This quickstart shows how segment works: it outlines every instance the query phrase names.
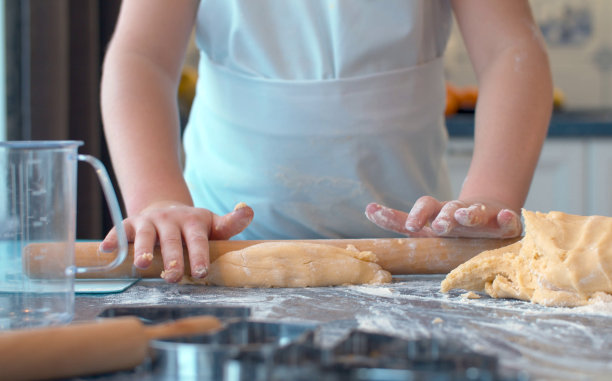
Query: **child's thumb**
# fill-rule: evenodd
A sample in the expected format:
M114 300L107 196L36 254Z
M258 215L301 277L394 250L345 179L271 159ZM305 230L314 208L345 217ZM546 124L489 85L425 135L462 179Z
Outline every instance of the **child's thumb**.
M241 202L235 206L233 211L223 216L213 215L213 222L209 238L211 240L226 240L241 232L250 224L254 217L254 213L251 207Z

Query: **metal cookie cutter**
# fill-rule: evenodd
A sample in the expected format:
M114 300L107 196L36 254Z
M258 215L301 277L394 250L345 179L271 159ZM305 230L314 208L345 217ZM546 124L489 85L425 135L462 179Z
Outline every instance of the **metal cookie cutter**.
M224 373L224 380L241 381L305 380L320 380L321 373L320 368L321 364L326 362L329 356L328 351L318 347L315 343L315 331L307 331L294 341L284 346L272 348L272 351L259 351L255 352L241 351L225 362Z
M332 349L333 356L329 372L344 375L346 380L377 380L381 379L396 380L406 379L415 380L425 379L448 380L479 380L484 381L499 380L498 371L498 363L495 357L481 354L469 350L458 342L435 339L429 339L407 340L387 335L357 331L352 331Z
M315 325L289 324L251 321L244 320L228 323L224 329L212 334L165 340L153 340L150 344L153 371L155 379L187 379L210 380L224 380L226 369L230 372L244 372L232 367L228 360L233 359L257 359L258 363L267 361L276 350L298 340L314 329ZM241 364L239 360L233 364ZM255 379L252 374L249 379Z

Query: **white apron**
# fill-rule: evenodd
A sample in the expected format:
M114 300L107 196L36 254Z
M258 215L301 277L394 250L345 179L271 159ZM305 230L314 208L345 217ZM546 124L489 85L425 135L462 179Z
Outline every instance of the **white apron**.
M236 203L243 201L255 209L255 221L237 238L244 239L356 238L396 236L370 223L363 213L368 202L378 202L397 209L409 210L416 199L424 194L448 200L451 195L444 155L447 139L443 115L445 96L442 56L450 27L450 6L446 0L203 0L199 8L197 38L201 52L197 93L183 141L187 159L185 173L195 204L221 214L231 211Z

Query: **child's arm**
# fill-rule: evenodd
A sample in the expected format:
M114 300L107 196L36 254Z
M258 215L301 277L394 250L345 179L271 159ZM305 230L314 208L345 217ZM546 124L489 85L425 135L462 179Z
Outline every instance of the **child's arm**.
M160 244L165 265L165 273L167 281L179 281L183 273L183 242L189 247L192 276L200 277L206 275L208 264L208 239L228 238L242 230L252 220L252 209L243 208L224 217L217 216L207 210L194 208L190 194L182 175L179 120L177 105L177 89L181 68L199 4L198 0L124 0L116 29L105 58L102 82L102 113L105 132L114 167L126 205L128 217L124 222L129 239L135 242L135 266L146 267L152 262L151 254L157 240ZM114 250L116 237L111 231L100 248L107 250Z
M478 79L479 95L475 118L475 148L470 168L458 200L442 202L426 196L419 199L409 214L369 205L366 213L371 220L385 228L412 235L482 236L495 237L519 235L522 229L518 213L526 198L547 130L552 110L552 83L548 60L543 40L531 13L527 0L453 0L453 8Z

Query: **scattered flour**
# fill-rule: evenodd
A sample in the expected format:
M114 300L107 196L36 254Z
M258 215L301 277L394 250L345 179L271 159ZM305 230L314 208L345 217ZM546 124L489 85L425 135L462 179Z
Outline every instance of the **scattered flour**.
M253 319L289 322L316 322L327 330L332 329L336 338L350 329L359 329L389 334L409 339L437 336L455 339L475 350L498 356L503 369L512 371L523 370L535 378L549 379L595 379L602 374L612 374L612 365L610 361L612 329L612 296L603 297L592 305L574 308L552 308L517 300L483 297L479 299L465 299L458 291L443 295L438 291L443 275L394 276L394 283L379 286L367 285L296 289L245 289L188 285L168 285L163 282L146 281L135 285L123 293L79 300L82 305L89 304L107 307L111 305L145 305L238 306L251 308Z
M352 285L346 287L350 290L353 290L358 292L374 296L389 297L394 297L398 295L389 288L387 287L375 286L370 286Z

